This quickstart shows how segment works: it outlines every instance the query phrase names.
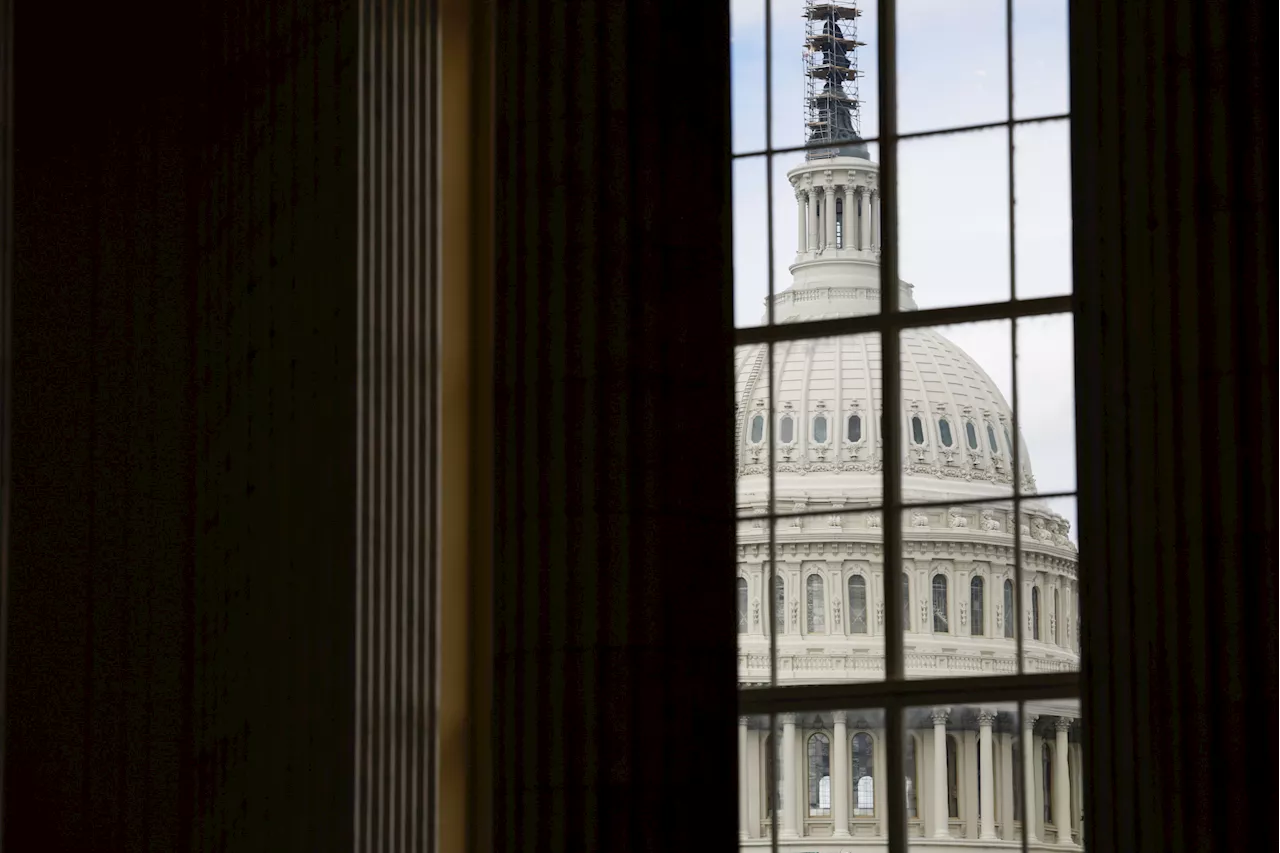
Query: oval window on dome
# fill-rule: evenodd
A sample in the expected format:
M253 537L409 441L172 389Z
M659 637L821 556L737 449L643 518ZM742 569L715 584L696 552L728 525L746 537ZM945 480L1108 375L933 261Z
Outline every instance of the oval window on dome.
M815 417L813 424L813 438L816 443L825 443L828 439L828 425L826 416L820 415Z
M755 444L759 443L763 440L764 420L763 415L758 414L753 417L750 430L750 441Z
M782 443L787 444L794 442L794 425L793 418L788 415L781 418L780 429L780 439Z
M944 447L951 447L953 443L953 438L948 419L942 418L939 421L939 428L940 440Z
M968 445L971 450L978 450L978 440L976 430L972 422L966 422L965 427Z
M924 435L922 421L918 416L912 416L912 435L915 444L920 445L924 443Z
M1004 436L1006 441L1006 445L1009 449L1011 454L1013 449L1013 445L1008 427L1003 427Z
M862 428L860 416L855 414L848 417L847 432L848 440L855 443L861 440L862 434Z
M995 432L992 426L988 423L987 428L987 433L989 441L990 449L993 454L999 454L999 449Z

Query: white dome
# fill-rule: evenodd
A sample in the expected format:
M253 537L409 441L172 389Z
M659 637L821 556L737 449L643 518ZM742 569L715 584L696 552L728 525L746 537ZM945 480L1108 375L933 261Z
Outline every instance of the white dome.
M768 418L767 345L740 348L736 357L737 451L740 502L752 504L767 499L767 436L771 432L775 442L776 487L781 501L802 496L814 510L831 501L850 510L861 504L881 503L883 446L880 430L882 404L880 339L876 334L779 343L774 350L775 413ZM1012 490L1012 410L993 381L972 357L932 329L911 329L901 333L904 500L926 502L1008 497ZM1025 494L1035 493L1026 443L1019 448Z

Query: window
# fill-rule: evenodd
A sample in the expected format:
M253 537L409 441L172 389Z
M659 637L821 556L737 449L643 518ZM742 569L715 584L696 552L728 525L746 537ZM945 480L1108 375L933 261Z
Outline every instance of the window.
M958 754L958 746L955 736L946 736L947 785L948 805L948 818L959 818Z
M1014 638L1015 622L1014 618L1015 604L1013 584L1012 580L1005 580L1004 585L1003 619L1004 625L1004 638Z
M1036 640L1040 640L1040 608L1038 587L1033 586L1031 591L1032 623L1032 638Z
M905 740L904 758L906 811L908 818L914 819L918 817L917 798L917 769L916 740L914 736L908 734Z
M947 594L947 579L944 575L936 574L933 578L932 586L933 596L933 632L949 633L948 621Z
M742 578L738 578L736 584L736 593L738 624L738 633L746 633L748 630L748 585L746 580Z
M903 571L902 578L902 595L903 615L902 619L904 630L910 630L911 622L910 580L907 573Z
M816 443L825 443L828 439L828 423L825 415L819 415L814 418L813 425L813 438Z
M808 577L806 584L806 616L807 632L812 633L825 632L825 603L823 578L819 575L813 574Z
M1051 807L1052 803L1052 768L1053 758L1050 745L1045 742L1042 746L1042 783L1043 805L1043 822L1052 823Z
M970 623L972 636L982 636L984 632L984 580L980 577L974 577L971 581Z
M982 765L983 737L979 736L976 743L976 774L975 772L976 783L975 792L976 792L977 812L980 819L982 816Z
M772 791L772 796L767 796L765 801L766 817L771 817L775 814L781 791L781 780L777 770L777 750L774 748L772 734L766 734L763 740L763 745L765 768L765 774L762 788L767 792ZM773 780L774 784L770 787L769 780Z
M809 817L822 817L829 816L831 811L830 772L830 745L827 735L819 732L810 736L808 743Z
M1004 436L1006 441L1006 445L1009 449L1009 451L1012 455L1013 449L1013 443L1011 439L1009 430L1007 426L1003 427Z
M798 0L795 44L774 40L774 57L802 47L809 78L790 88L805 95L770 116L804 113L803 129L772 122L751 146L735 147L735 165L768 173L735 186L735 213L767 196L760 219L733 230L748 242L732 247L739 305L735 360L738 412L777 412L774 438L763 428L765 449L738 447L739 495L754 519L767 501L764 525L743 523L739 545L755 557L786 552L791 571L785 606L791 636L771 647L770 638L748 633L739 646L767 672L743 670L742 712L774 717L799 685L824 686L809 714L874 709L909 738L894 744L864 723L810 740L812 730L794 740L788 790L798 802L788 817L802 851L826 844L828 826L805 824L816 810L836 818L920 816L924 809L972 817L977 799L973 751L977 712L995 701L1000 728L984 728L983 771L999 777L997 801L1007 810L1005 733L1016 728L1017 694L1035 702L1047 682L1060 701L1072 701L1076 687L1062 667L1062 650L1014 641L1032 635L1026 592L1032 579L1013 543L1026 516L1032 466L1018 457L1023 438L1036 464L1037 502L1071 494L1041 471L1074 465L1071 453L1043 445L1033 406L1066 386L1026 371L1072 358L1035 362L1026 354L1041 346L1024 323L1049 316L1072 323L1073 298L1036 280L1040 261L1022 226L1012 240L1014 214L1025 224L1033 205L1011 206L1010 165L1014 167L1020 200L1032 193L1024 147L1012 144L1025 125L1051 125L1066 137L1067 123L1048 112L1038 121L935 126L919 116L905 139L888 111L876 111L876 126L862 135L856 105L906 78L853 88L875 63L854 67L855 43L865 43L858 14L893 17L896 5L849 0ZM976 224L970 173L951 191L926 178L954 168L957 144L989 151L1000 210ZM1006 267L993 284L958 282L946 266L973 250ZM989 611L985 581L997 567L972 571L973 560L989 559L988 544L1010 553L1008 571L999 570ZM967 216L965 239L942 251L954 228L931 233L922 209L951 224ZM808 445L833 443L843 414L845 431L837 452L793 450L810 418ZM965 827L965 837L1016 840L1004 827ZM954 709L936 741L927 718L942 706ZM854 560L900 569L900 584L876 575ZM1004 424L1024 430L1017 444L1000 445ZM763 42L747 46L735 34L735 52L763 56ZM952 639L950 581L956 579L957 638ZM770 827L749 826L747 838L764 844ZM831 627L826 624L825 580L832 580ZM877 434L866 443L862 410L870 414ZM780 82L758 96L764 102L789 86ZM892 45L880 42L869 56L892 56ZM819 743L838 749L828 767ZM875 785L873 757L889 785ZM1003 20L992 43L1007 47ZM766 34L778 16L765 15L759 27ZM947 514L950 506L965 506L962 520ZM786 250L771 264L768 246ZM855 705L840 705L846 686ZM1055 202L1070 211L1070 193ZM859 250L822 253L823 246ZM1023 468L1012 477L1011 455ZM1070 257L1069 232L1060 249ZM832 667L842 657L856 665Z
M849 625L851 633L867 634L867 608L866 581L861 575L854 575L849 578L848 585L848 603Z
M1023 818L1023 790L1024 786L1016 781L1013 785L1013 819L1020 822ZM1015 775L1024 773L1021 755L1020 738L1015 736L1012 740L1011 754L1012 760L1012 771Z
M758 444L763 441L765 420L764 416L760 414L756 414L752 419L750 433L750 441L754 444Z
M855 817L869 817L874 815L873 741L870 735L864 732L859 732L852 737L852 770L854 809L853 813Z
M786 610L785 585L782 577L775 575L773 580L774 600L774 628L777 633L783 633L786 629Z
M1052 612L1053 628L1053 634L1052 641L1056 644L1061 645L1061 636L1064 630L1062 623L1061 613L1059 609L1059 593L1056 587L1053 591L1053 608Z

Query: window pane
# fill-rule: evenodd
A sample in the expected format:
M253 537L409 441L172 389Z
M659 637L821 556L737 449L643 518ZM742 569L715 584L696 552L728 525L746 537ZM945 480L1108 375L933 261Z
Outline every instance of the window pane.
M857 414L848 415L847 424L847 439L852 445L862 440L861 416Z
M824 732L816 732L808 736L807 765L808 772L807 787L809 817L829 817L831 813L831 781L830 738Z
M826 416L820 415L813 420L813 437L816 444L825 444L828 440L828 429L827 427L828 421Z
M784 517L775 522L778 575L782 583L777 601L780 615L776 665L778 686L876 680L884 679L884 611L882 535L882 517L879 511L839 513ZM754 640L748 661L767 660L770 639L762 633ZM756 670L745 671L740 663L740 680L756 679Z
M1026 445L1023 449L1024 491L1031 494L1069 492L1075 491L1076 480L1073 318L1070 314L1057 314L1017 320L1018 350L1019 426Z
M908 847L937 849L936 838L971 839L970 843L986 841L990 847L1012 847L1022 836L1012 816L1018 771L1013 752L1020 734L1016 704L960 705L907 709L904 714L908 760L906 769L913 795L908 798Z
M764 97L766 84L765 65L765 19L766 0L730 0L730 80L732 111L732 135L734 152L761 150L766 146Z
M739 634L746 634L749 628L748 581L740 577L736 582L737 630Z
M905 133L998 121L1007 118L1005 0L968 0L962 3L939 3L928 0L897 0L899 130Z
M1066 113L1069 107L1068 54L1068 0L1013 0L1012 28L1014 71L1014 118L1023 118Z
M1025 605L1030 611L1025 622L1024 671L1030 673L1079 671L1080 666L1079 637L1078 543L1075 538L1076 498L1030 499L1023 502L1023 571Z
M1010 296L1008 135L1004 129L991 129L904 140L899 147L899 258L901 279L910 283L911 297L903 300L903 309L945 307L1009 300ZM954 4L961 15L968 4Z
M1051 122L1016 126L1014 133L1014 167L1016 276L1015 291L1018 299L1068 294L1072 292L1072 262L1071 172L1068 119Z
M905 460L902 483L904 504L1008 498L1013 494L1012 466L1006 452L993 452L980 441L976 447L955 442L951 425L967 420L975 431L981 423L1001 426L1012 421L1012 345L1010 321L1002 320L905 330L900 334L901 367L901 393ZM930 527L924 519L913 519L912 527ZM945 511L937 515L947 524Z
M768 294L768 220L769 210L766 189L766 159L762 157L734 159L732 166L733 188L733 241L735 325L740 328L763 325L766 321L766 302ZM777 281L774 288L782 289L786 281Z
M905 674L908 679L1017 674L1017 636L1011 632L1017 615L1004 606L1002 594L1007 581L1010 593L1015 589L1017 567L1013 557L1013 507L1010 499L961 502L948 506L909 507L903 511L903 565L905 631L903 635ZM1007 619L1008 636L1001 630ZM993 600L987 597L990 590L996 590Z

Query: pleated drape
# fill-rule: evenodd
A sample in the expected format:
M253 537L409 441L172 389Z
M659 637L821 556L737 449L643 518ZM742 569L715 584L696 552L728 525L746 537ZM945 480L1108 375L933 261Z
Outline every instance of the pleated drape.
M1072 93L1075 206L1081 553L1085 657L1085 835L1094 852L1241 850L1275 837L1273 775L1276 750L1276 225L1275 114L1269 41L1275 8L1259 3L1072 3Z

